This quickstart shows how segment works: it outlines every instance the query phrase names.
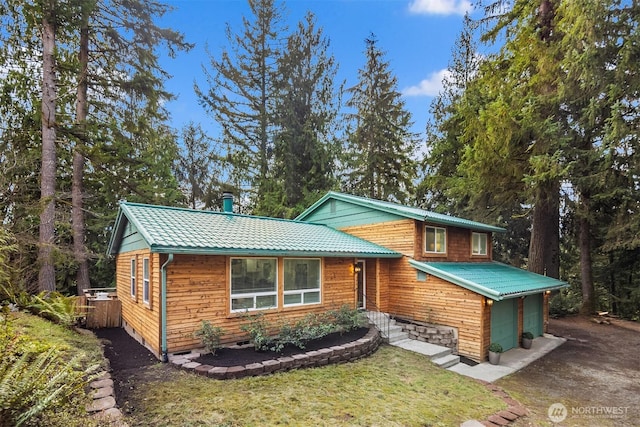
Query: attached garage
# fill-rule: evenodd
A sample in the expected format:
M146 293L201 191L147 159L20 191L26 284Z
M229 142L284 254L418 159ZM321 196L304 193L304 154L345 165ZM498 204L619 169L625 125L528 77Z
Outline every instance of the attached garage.
M475 321L479 324L482 331L480 339L482 351L486 358L489 345L494 342L499 343L505 351L520 346L520 333L527 331L537 337L542 335L544 326L545 300L544 293L567 287L566 283L559 280L496 262L421 262L410 260L409 264L418 270L460 286L483 296L477 312L469 313L470 316L476 315ZM452 299L450 303L452 308L459 306L459 302ZM464 344L462 336L459 340L459 348ZM468 357L474 357L460 352Z
M495 342L500 344L504 351L518 346L518 307L516 299L507 299L493 303L491 310L491 342Z

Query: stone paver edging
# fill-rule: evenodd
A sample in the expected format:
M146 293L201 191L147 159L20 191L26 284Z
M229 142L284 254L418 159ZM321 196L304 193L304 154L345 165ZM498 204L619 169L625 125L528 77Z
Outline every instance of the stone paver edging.
M372 326L364 337L350 343L288 356L279 357L271 360L245 365L226 367L219 367L198 363L193 360L200 357L202 353L194 352L169 357L169 363L173 366L215 379L221 380L234 379L268 374L296 369L316 367L332 364L351 362L367 356L376 351L382 341L379 331Z
M482 421L470 420L462 423L460 427L486 427L507 426L521 417L528 415L527 409L517 401L509 396L501 387L486 381L478 380L485 385L486 388L496 396L501 398L508 406L506 410L502 410L487 417L487 419Z
M126 427L127 425L123 419L122 413L116 406L115 394L114 392L113 381L109 372L103 372L98 378L89 384L90 391L89 392L92 402L86 406L86 410L96 418L109 422L111 426Z

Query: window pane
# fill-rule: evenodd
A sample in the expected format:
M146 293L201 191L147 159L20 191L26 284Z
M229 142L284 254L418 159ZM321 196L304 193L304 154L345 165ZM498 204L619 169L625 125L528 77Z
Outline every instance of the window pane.
M231 259L231 265L232 271L231 290L232 294L254 293L263 292L276 292L276 259L242 259Z
M275 307L276 305L276 295L269 295L265 296L257 296L256 299L256 308L264 308Z
M300 304L301 302L301 295L299 294L293 294L291 295L284 295L284 304L287 305L296 304Z
M254 302L253 298L236 298L232 299L232 309L235 310L239 310L250 309L254 308L253 306Z
M318 289L320 288L320 259L284 259L284 290Z
M446 229L437 227L425 227L425 252L446 253Z
M305 304L318 303L320 302L320 292L308 292L304 294L304 302Z
M476 255L487 255L487 235L483 233L473 233L472 238L472 243L473 249L472 253Z

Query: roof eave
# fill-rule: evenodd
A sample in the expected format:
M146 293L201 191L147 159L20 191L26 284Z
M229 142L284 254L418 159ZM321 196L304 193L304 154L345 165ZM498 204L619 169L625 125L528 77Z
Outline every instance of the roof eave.
M251 249L235 248L201 248L151 245L151 252L158 253L165 253L199 255L249 256L280 256L303 257L349 258L400 258L403 254L397 253L352 252L309 251L290 250Z
M543 292L559 290L565 288L570 285L564 281L562 284L526 291L514 293L507 294L503 295L503 299L509 299L523 297L530 295L542 293Z

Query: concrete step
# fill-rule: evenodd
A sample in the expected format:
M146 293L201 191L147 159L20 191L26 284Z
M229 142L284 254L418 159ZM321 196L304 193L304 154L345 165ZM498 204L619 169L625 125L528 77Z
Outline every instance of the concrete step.
M400 347L404 349L422 354L427 356L431 359L435 359L446 356L451 354L451 349L445 347L411 339L405 339L405 340L394 342L393 345Z
M403 341L408 339L409 335L407 332L395 331L390 331L388 339L389 344L394 344L398 342Z
M457 364L460 362L460 357L457 355L450 354L436 358L431 359L433 363L440 367L445 368L445 369Z

